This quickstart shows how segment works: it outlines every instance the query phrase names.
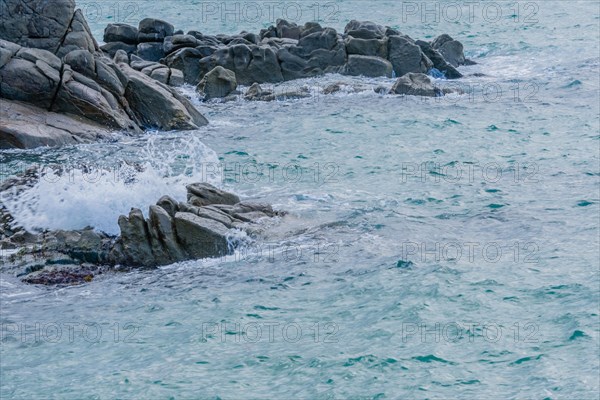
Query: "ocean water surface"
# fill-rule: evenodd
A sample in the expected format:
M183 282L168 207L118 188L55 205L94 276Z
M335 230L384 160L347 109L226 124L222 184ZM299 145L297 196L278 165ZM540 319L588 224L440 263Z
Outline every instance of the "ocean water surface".
M434 99L380 95L372 91L353 93L351 85L392 86L394 79L368 79L333 75L291 82L275 87L307 87L313 95L308 99L268 102L195 103L211 124L192 132L153 132L134 138L117 135L115 141L62 148L0 152L4 174L15 174L32 166L69 165L69 175L47 177L32 189L6 204L20 223L31 229L91 227L118 234L117 217L135 207L146 209L165 193L183 200L187 182L208 181L248 199L268 202L290 214L267 227L260 238L240 237L241 248L231 257L182 263L157 269L104 275L81 287L50 288L28 285L8 274L1 274L1 398L90 398L209 399L476 398L597 399L599 390L600 135L599 131L600 11L596 1L563 2L431 3L387 1L287 2L269 14L268 2L151 1L79 2L99 42L107 22L134 23L146 17L162 18L180 29L215 33L257 32L282 16L299 23L315 19L340 31L351 18L393 26L415 38L429 39L446 32L464 43L467 56L479 64L459 69L467 76L458 82L437 81L441 86L460 86L465 93ZM321 89L337 81L347 85L341 93L324 96ZM184 87L181 92L194 97L194 87Z

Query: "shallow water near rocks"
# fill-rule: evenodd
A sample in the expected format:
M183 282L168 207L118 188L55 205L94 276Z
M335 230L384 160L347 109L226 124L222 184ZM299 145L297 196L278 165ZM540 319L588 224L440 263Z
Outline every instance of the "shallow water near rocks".
M403 24L399 2L378 2L376 8L365 2L338 1L338 21L322 22L341 30L349 19L369 19L396 27L416 38L429 38L446 31L464 43L467 55L480 64L460 69L465 75L483 73L484 77L468 76L459 82L470 93L437 99L383 96L371 91L355 93L348 89L326 97L318 91L332 83L391 86L394 80L330 76L287 83L283 86L306 86L314 95L307 99L273 102L195 103L212 124L193 132L152 132L140 138L120 137L110 143L0 153L3 177L36 165L68 165L69 175L50 175L19 199L2 199L20 222L30 228L82 228L90 225L109 233L117 233L117 217L132 207L146 208L166 193L183 200L185 184L204 179L249 199L268 202L291 213L236 253L223 259L188 262L157 269L98 276L91 283L74 287L50 288L28 285L6 273L1 274L2 398L224 398L598 398L600 172L598 3L592 2L537 2L536 22L523 23L532 10L521 8L519 23L508 15L494 23L477 14L473 21L426 23L411 17ZM218 18L203 22L196 1L137 2L132 24L145 17L160 17L182 28L218 34L260 30L262 23L222 21ZM101 4L101 17L89 20L98 39L105 25L117 19L116 12ZM193 87L181 89L193 96Z

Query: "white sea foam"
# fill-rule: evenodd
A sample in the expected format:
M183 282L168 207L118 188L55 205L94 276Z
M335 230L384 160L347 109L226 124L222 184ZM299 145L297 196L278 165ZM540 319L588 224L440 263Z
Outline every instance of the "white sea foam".
M188 132L185 138L171 141L166 146L160 135L150 135L139 150L137 157L140 161L111 158L110 166L84 165L79 162L74 165L59 165L64 169L61 173L52 168L44 168L41 172L42 177L34 186L21 193L3 193L2 201L13 216L17 224L31 231L37 231L45 229L80 229L90 226L110 234L119 234L119 229L117 223L119 215L128 213L132 207L140 208L146 213L149 206L153 204L163 195L169 195L180 201L185 200L187 184L202 181L218 185L217 176L208 174L206 165L219 163L217 154Z

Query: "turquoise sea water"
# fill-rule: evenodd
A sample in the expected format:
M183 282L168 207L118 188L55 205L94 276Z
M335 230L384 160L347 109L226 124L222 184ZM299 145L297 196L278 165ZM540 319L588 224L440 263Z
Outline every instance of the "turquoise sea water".
M115 142L56 149L0 152L3 166L10 174L32 165L72 165L72 175L48 179L10 204L21 223L31 228L80 228L91 225L115 234L117 217L133 206L146 208L166 193L183 199L185 183L205 179L247 198L270 202L290 215L267 227L259 239L240 237L241 251L226 259L189 262L161 268L99 277L87 285L58 289L26 285L8 274L1 274L1 398L205 398L209 399L476 398L597 399L599 389L599 299L600 150L599 117L600 18L598 2L535 2L463 3L431 3L423 17L423 3L392 1L338 1L323 3L286 3L270 15L277 18L301 9L301 22L315 19L341 30L349 19L368 19L395 27L417 39L448 33L465 43L466 54L480 64L460 69L464 74L485 73L484 77L468 76L459 82L467 94L438 99L404 98L346 91L325 97L318 90L331 83L392 86L393 79L352 78L334 75L285 84L310 88L314 94L310 99L270 103L196 104L212 124L194 132L153 132L139 138L118 137ZM269 14L256 22L251 7L267 14L269 2L228 2L224 19L221 2L157 1L149 2L80 2L98 40L107 22L136 22L147 16L160 17L185 30L194 29L209 33L255 31L270 24ZM82 164L104 171L98 180L82 174ZM143 164L145 172L134 172L124 162ZM449 5L458 5L462 14L459 19Z

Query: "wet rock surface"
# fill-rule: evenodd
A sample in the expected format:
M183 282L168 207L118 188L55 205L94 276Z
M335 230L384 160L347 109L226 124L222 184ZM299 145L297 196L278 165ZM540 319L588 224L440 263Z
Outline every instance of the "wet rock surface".
M166 195L148 208L147 218L140 209L132 209L127 216L123 215L118 220L120 235L115 237L96 231L91 227L80 230L66 230L35 232L28 232L17 225L7 209L0 205L0 271L16 274L29 283L50 285L61 284L79 284L91 281L96 275L122 268L151 268L188 260L223 256L232 253L236 247L232 239L236 230L254 234L261 220L284 215L267 204L242 201L237 195L219 189L207 183L198 183L187 186L188 200L180 203ZM39 178L36 171L30 171L27 175L5 182L0 189L2 195L16 195L36 182Z
M106 29L104 39L111 41L105 49L111 56L119 54L115 62L100 50L80 10L75 10L75 0L40 1L4 0L0 5L3 17L0 26L0 97L3 103L0 116L0 142L3 148L29 148L45 145L56 146L78 142L87 142L106 137L108 131L119 131L132 135L140 134L145 128L195 129L208 123L188 100L165 86L183 84L183 72L173 70L165 65L138 59L146 64L143 69L143 78L131 71L130 62L135 70L134 56L127 55L131 47L136 48L141 33L138 29L122 24L109 25ZM143 27L145 32L155 31L158 36L166 29L158 22L145 21ZM144 101L139 100L140 93L144 96ZM150 58L158 58L153 53Z

